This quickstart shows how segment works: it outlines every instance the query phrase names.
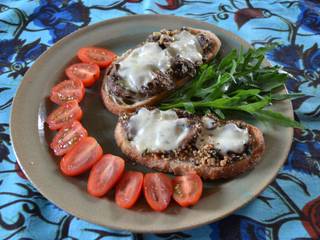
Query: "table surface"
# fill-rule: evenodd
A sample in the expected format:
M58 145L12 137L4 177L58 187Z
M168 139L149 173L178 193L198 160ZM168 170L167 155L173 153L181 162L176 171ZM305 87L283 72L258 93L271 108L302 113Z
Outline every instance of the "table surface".
M203 0L194 1L188 0L108 0L46 1L42 0L32 1L26 0L0 1L0 196L0 239L217 239L320 239L320 47L320 2L316 0L293 1L277 0L260 1L240 0L217 1ZM40 54L66 35L80 28L103 20L133 14L170 14L188 17L211 23L235 33L256 47L279 41L281 45L267 54L267 58L274 64L280 65L295 77L288 79L287 86L289 92L303 92L306 96L292 101L296 119L306 126L305 130L295 130L293 145L286 162L274 181L254 200L230 216L211 224L187 231L167 234L136 234L104 228L74 217L60 209L40 195L24 176L16 162L9 136L9 118L12 100L24 74Z

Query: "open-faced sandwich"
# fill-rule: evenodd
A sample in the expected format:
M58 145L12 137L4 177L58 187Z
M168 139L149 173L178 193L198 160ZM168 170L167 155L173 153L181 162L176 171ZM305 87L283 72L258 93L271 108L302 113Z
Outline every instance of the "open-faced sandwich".
M211 115L198 116L179 110L173 110L161 111L157 109L150 110L143 108L132 114L122 114L119 119L115 132L115 138L118 145L125 154L133 160L148 167L164 172L170 172L178 175L182 175L190 173L195 173L206 179L213 179L228 178L236 176L254 167L259 160L264 151L264 139L262 133L258 128L239 120L222 121Z
M230 178L253 168L260 158L264 151L264 140L261 131L255 127L242 121L220 121L212 115L201 116L174 109L163 111L153 108L143 108L147 106L153 106L174 90L180 87L195 77L200 66L211 61L220 49L221 43L214 33L199 29L183 28L179 30L164 30L152 33L147 40L135 49L131 49L118 58L108 69L102 85L102 95L105 105L111 112L120 116L115 132L115 139L122 151L131 159L145 166L164 172L168 172L180 175L195 173L206 179L213 179Z
M183 28L179 30L164 30L152 33L145 42L134 49L130 49L112 63L107 71L103 81L101 90L103 99L105 105L112 113L117 114L124 112L133 112L140 107L153 105L162 99L171 91L181 86L194 77L199 66L212 60L220 49L221 43L214 33L200 29L190 28Z

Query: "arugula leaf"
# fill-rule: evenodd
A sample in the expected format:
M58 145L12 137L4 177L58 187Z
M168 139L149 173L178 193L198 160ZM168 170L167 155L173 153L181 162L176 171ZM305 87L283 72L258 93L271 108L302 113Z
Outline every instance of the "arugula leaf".
M257 119L262 120L272 121L272 122L288 127L299 128L303 129L304 128L300 123L289 118L285 116L278 112L276 112L269 110L260 110L253 113L253 114Z
M231 93L230 92L230 96L234 96L233 95L242 97L242 96L246 97L247 96L256 96L262 91L259 89L239 89L235 91Z
M272 94L271 96L272 100L279 101L285 100L288 99L293 99L298 98L304 96L304 94L302 93L292 93L288 94Z
M223 58L217 67L217 69L221 71L222 70L223 70L228 67L230 67L231 62L237 58L237 53L236 49L233 49L228 55Z
M225 116L223 112L219 109L214 109L213 112L221 119L225 119Z
M288 77L287 74L279 73L272 71L274 72L266 72L258 75L256 80L259 87L265 92L269 92L282 86L283 86Z
M271 101L270 98L263 98L265 99L256 102L243 105L238 106L232 109L237 110L241 110L252 114L253 113L264 108L264 107L268 106Z

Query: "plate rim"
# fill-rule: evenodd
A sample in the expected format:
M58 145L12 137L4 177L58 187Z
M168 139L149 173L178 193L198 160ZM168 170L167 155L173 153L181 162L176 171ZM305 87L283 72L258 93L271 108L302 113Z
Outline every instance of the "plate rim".
M198 227L207 224L218 221L245 206L257 197L275 178L286 160L286 157L277 163L277 170L269 180L260 185L259 191L256 191L242 203L238 206L211 220L202 221L188 225L190 226L177 227L167 230L163 229L159 230L152 229L152 231L132 229L117 225L103 224L93 219L89 219L78 212L64 208L62 203L57 203L56 199L53 201L51 197L47 197L46 191L36 183L32 179L25 170L18 155L19 154L15 146L18 141L18 135L15 127L19 118L19 112L16 111L17 107L23 87L26 83L25 79L27 79L33 67L39 64L43 56L47 55L56 50L63 43L75 37L93 29L96 27L100 27L106 24L118 23L124 21L129 21L133 19L144 20L142 19L157 18L163 18L180 19L185 21L196 22L209 26L213 26L218 29L229 37L234 39L247 47L252 47L250 44L239 36L229 31L210 23L204 22L194 19L186 17L162 14L157 15L151 14L146 14L142 15L138 15L126 16L109 19L86 26L64 37L48 48L45 52L41 54L28 70L19 84L12 103L9 122L10 126L10 136L12 143L13 152L23 172L31 183L46 199L66 212L72 215L89 222L117 230L124 230L136 233L165 233L177 231L182 231ZM292 144L293 134L293 128L290 128L290 140L284 151L286 156L288 155ZM291 101L288 101L290 112L290 117L294 119L294 113ZM268 65L270 61L265 60ZM283 89L287 92L285 85Z

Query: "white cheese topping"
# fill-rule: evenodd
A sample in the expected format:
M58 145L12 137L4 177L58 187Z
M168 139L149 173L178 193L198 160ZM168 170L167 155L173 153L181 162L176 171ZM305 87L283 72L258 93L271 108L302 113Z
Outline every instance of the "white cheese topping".
M186 118L178 118L177 113L171 110L161 111L156 109L150 111L144 108L143 108L138 111L138 113L130 118L128 124L128 131L134 133L133 139L131 143L136 147L139 152L144 152L145 150L152 151L165 151L172 150L176 149L185 138L189 131L188 122Z
M215 121L213 119L206 116L204 116L203 118L202 116L202 121L204 125L205 128L208 129L212 129L214 127L214 123Z
M189 60L192 62L201 61L202 59L202 49L197 39L194 35L187 31L182 31L174 36L175 41L169 45L169 51L175 53L173 54L178 55L181 57Z
M159 70L165 72L170 66L170 61L171 57L167 51L161 49L157 43L147 43L142 46L135 49L123 60L119 62L120 65L119 70L119 74L124 80L125 86L132 91L137 92L144 86L154 78L155 71Z
M211 130L206 128L202 133L202 137L198 139L197 144L198 148L205 143L209 144L213 144L216 149L220 150L223 155L229 152L240 153L244 150L244 145L248 142L249 138L248 129L242 129L233 123L229 123L225 125Z
M119 62L119 74L124 80L124 85L133 92L138 92L145 86L155 78L155 72L160 71L164 73L170 67L173 57L178 55L193 62L202 60L202 50L196 37L187 31L182 31L174 36L174 40L167 49L162 49L156 42L148 42L132 51L129 55Z

